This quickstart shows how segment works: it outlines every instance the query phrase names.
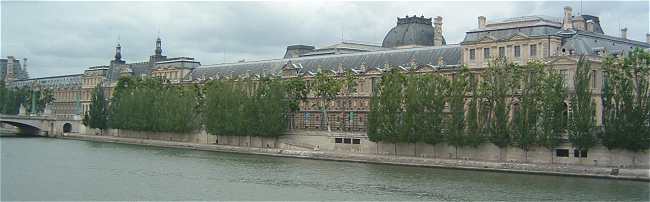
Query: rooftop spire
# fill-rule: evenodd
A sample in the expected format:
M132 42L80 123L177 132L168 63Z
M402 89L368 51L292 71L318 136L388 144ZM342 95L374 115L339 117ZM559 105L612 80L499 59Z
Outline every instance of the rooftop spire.
M160 56L162 54L161 41L160 37L157 37L156 43L155 54L155 55Z
M122 57L121 56L121 46L119 42L118 42L116 47L115 60L116 61L120 61Z

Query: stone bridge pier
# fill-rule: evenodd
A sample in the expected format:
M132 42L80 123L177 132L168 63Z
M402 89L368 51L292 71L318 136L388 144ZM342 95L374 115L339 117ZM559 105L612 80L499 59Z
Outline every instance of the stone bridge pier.
M65 133L78 133L80 128L81 122L80 120L76 120L73 118L59 118L52 116L37 116L15 115L8 115L0 114L0 123L13 126L18 128L19 135L27 135L50 136L57 136L62 135Z

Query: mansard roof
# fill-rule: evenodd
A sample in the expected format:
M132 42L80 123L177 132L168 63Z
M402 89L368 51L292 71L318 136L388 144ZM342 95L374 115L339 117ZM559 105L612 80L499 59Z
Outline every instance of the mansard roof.
M460 65L462 61L462 48L458 45L449 45L438 47L426 47L357 53L334 55L328 55L305 57L281 59L221 64L205 65L195 69L192 73L192 78L196 79L204 77L206 78L219 76L238 75L248 72L255 74L275 74L280 72L283 66L291 63L293 67L301 69L302 72L317 72L319 68L325 70L337 70L339 64L346 69L356 69L364 65L369 69L382 67L386 64L393 66L408 66L413 61L418 64L429 64L438 65L438 59L442 57L446 65Z
M469 44L479 42L486 37L494 38L495 41L507 40L514 36L518 34L522 34L528 37L532 37L551 36L556 34L561 31L560 27L545 25L537 25L539 26L523 27L512 28L493 30L483 30L473 31L467 32L463 41L462 44Z
M39 85L43 87L51 87L55 88L62 87L80 87L81 83L81 76L84 74L73 74L71 75L65 75L46 77L17 80L13 82L12 86L18 88L26 86L31 86L35 81Z
M597 55L596 51L606 50L608 54L624 54L638 47L643 49L650 48L650 44L646 43L602 34L592 32L576 31L571 35L567 36L563 41L562 48L567 49L567 52L571 50L576 54L581 55Z

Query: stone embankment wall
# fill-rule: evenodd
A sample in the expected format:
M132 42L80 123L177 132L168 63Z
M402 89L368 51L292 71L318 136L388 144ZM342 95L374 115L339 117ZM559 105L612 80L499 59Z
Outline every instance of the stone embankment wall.
M555 149L568 149L568 156L564 157L557 156L556 151L541 147L532 147L526 152L517 147L499 148L492 144L486 143L475 148L471 147L456 148L446 144L433 145L422 143L409 144L405 143L394 144L382 142L376 143L368 140L367 136L362 133L348 133L317 131L292 131L287 135L279 137L223 136L210 135L203 131L183 134L173 133L163 133L119 130L120 129L112 129L105 131L102 135L121 137L182 142L205 144L214 144L246 147L269 148L276 148L289 150L318 151L324 151L346 153L373 154L395 156L400 156L481 161L523 163L556 164L615 167L624 168L650 168L650 151L634 153L624 150L609 150L601 145L589 150L586 157L576 157L573 148L566 143ZM95 130L87 130L86 135L102 134Z

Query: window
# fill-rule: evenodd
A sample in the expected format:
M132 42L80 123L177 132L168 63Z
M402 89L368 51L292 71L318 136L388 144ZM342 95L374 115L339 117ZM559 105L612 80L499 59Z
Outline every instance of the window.
M520 58L519 57L521 56L521 47L519 46L514 46L514 57Z
M592 88L596 88L597 73L596 70L592 70L591 80L592 82L591 81L591 86Z
M353 139L352 145L353 144L360 144L360 139Z
M335 138L335 143L343 143L343 138Z
M536 44L532 44L531 46L530 44L530 57L536 57L537 55L537 46Z
M499 53L499 57L506 57L505 53L506 51L505 52L505 47L499 47L498 49Z
M556 149L556 156L559 157L569 157L569 150L567 149Z
M485 48L483 49L484 55L484 60L488 60L490 57L490 48Z
M469 59L471 60L475 60L476 58L476 50L474 49L470 49L469 52Z
M344 143L347 144L351 144L351 139L349 138L344 138Z
M574 150L574 157L579 158L587 158L587 150L576 150L578 149Z

